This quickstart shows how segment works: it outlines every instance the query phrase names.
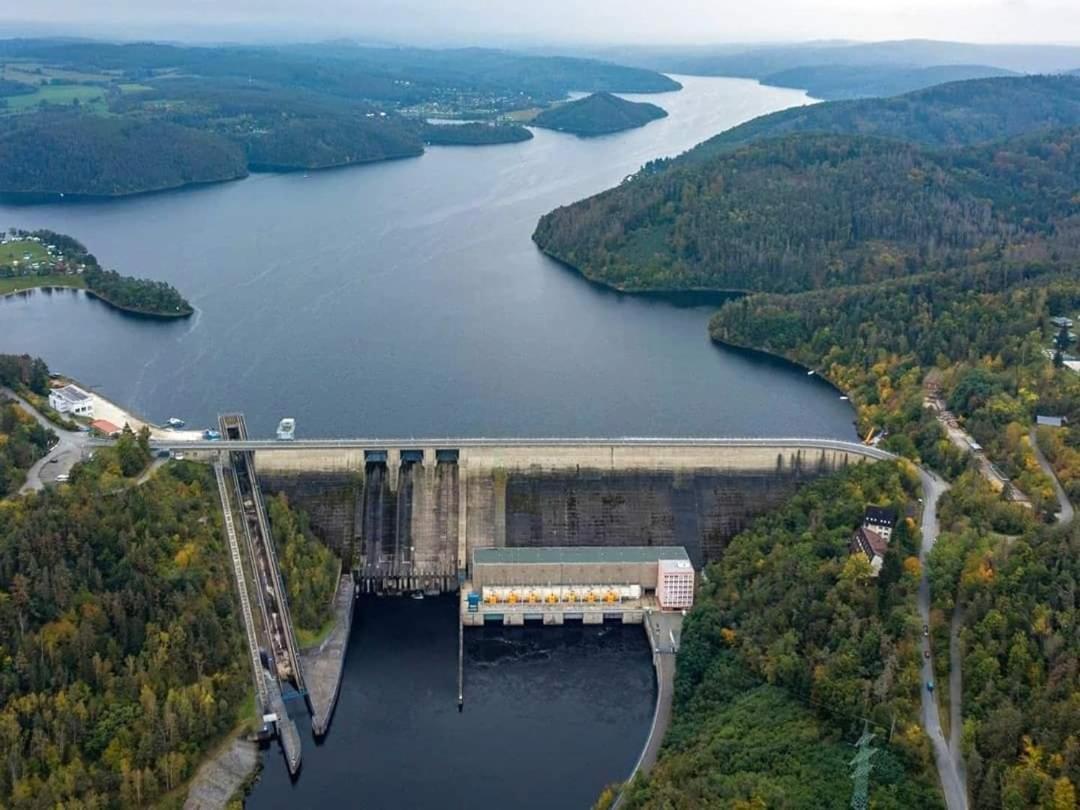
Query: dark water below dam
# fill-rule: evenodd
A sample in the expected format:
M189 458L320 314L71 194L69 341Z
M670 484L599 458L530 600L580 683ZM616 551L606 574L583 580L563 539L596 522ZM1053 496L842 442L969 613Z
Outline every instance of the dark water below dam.
M454 596L424 599L363 597L358 603L338 708L326 742L319 747L305 734L303 767L299 780L291 784L275 744L247 806L261 810L309 808L446 808L511 807L518 810L589 807L604 784L625 778L638 756L653 716L654 678L649 650L641 626L476 629L465 632L465 711L457 711L457 601Z

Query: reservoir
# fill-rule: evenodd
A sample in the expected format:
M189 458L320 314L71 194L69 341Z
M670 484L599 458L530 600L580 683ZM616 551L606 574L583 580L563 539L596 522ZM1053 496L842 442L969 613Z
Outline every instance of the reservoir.
M32 353L157 423L176 415L195 427L210 424L222 410L243 410L254 435L269 436L282 416L297 418L297 436L430 436L805 435L854 438L850 409L829 387L781 364L711 346L705 324L714 307L700 301L631 297L598 288L540 254L529 238L541 214L615 185L650 159L680 153L716 133L757 115L809 101L804 93L735 79L682 77L683 91L638 97L664 106L670 116L624 134L588 139L537 129L531 142L485 147L434 147L418 158L322 172L254 176L240 182L114 201L0 207L0 227L49 228L79 238L106 265L126 274L169 280L193 303L198 313L186 322L158 323L125 316L77 292L40 293L0 299L0 351Z
M660 104L670 116L630 132L590 140L538 129L530 142L488 147L435 147L415 159L317 173L255 176L235 183L115 201L0 208L0 226L65 232L83 241L108 268L172 282L198 309L189 321L162 323L126 316L76 291L40 292L0 299L0 352L29 352L157 423L176 415L194 426L210 425L221 410L243 410L254 435L270 436L280 417L297 418L297 436L818 436L855 439L850 408L829 385L783 363L711 345L705 328L716 301L627 296L594 286L539 253L529 238L540 215L621 182L649 159L677 154L725 129L761 114L810 101L803 93L735 79L680 77L682 92L634 98ZM275 745L248 804L256 808L347 807L512 807L518 810L589 807L605 784L625 779L641 751L653 713L654 689L650 654L641 627L475 630L465 636L465 712L456 709L457 603L443 598L364 600L358 604L336 716L324 742L316 747L304 720L304 764L299 780L291 784Z

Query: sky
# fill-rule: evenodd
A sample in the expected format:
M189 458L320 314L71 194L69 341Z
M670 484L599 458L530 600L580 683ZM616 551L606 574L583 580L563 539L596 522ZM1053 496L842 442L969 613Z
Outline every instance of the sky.
M180 3L157 0L0 0L0 36L34 33L58 33L166 39L298 39L327 36L422 44L560 44L696 44L843 39L873 40L919 38L973 42L1033 42L1080 43L1080 0L739 0L423 0L186 0Z

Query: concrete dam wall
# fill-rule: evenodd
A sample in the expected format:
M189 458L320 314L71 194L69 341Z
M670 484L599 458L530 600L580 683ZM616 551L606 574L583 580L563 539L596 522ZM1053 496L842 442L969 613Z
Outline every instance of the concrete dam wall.
M874 456L868 449L840 443L693 445L599 443L547 445L535 444L369 449L361 447L328 448L272 447L256 450L256 465L262 486L269 493L284 492L292 503L308 511L314 529L355 568L361 588L372 591L453 590L464 575L474 549L484 547L683 545L697 568L720 555L729 540L758 515L783 501L807 480Z

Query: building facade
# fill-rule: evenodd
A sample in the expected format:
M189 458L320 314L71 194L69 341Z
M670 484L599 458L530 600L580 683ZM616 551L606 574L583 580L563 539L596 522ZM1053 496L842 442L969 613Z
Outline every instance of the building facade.
M60 388L52 389L49 394L49 406L61 414L69 414L75 416L92 417L94 412L93 398L89 394L77 386L69 384Z

